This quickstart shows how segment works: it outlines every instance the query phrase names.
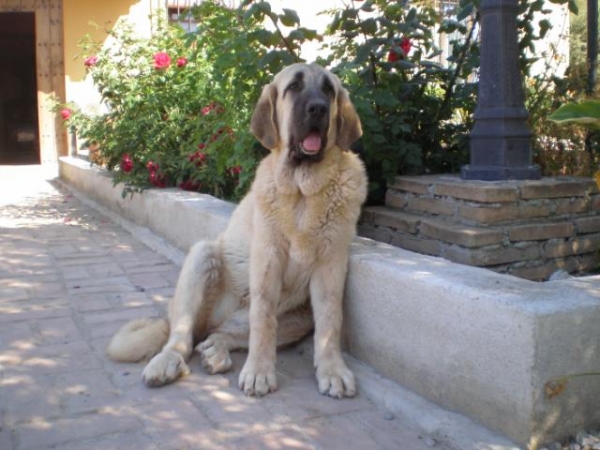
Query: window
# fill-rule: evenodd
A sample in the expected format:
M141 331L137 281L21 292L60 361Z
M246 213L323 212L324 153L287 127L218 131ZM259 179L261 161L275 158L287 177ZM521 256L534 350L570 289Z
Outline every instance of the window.
M185 31L192 32L196 30L196 23L191 13L190 9L201 1L199 0L168 0L167 5L168 21L172 24L179 24Z

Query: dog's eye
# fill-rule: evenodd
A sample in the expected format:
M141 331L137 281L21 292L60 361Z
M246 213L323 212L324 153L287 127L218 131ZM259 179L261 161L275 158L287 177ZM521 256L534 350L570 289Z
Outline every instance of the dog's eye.
M294 92L297 92L301 90L301 85L299 81L293 81L288 85L286 90Z
M325 94L329 96L333 96L335 95L335 91L333 86L329 80L327 79L325 79L322 89Z

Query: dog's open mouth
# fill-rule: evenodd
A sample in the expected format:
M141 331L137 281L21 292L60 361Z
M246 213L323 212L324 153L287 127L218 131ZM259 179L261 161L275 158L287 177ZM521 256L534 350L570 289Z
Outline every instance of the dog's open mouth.
M309 133L300 143L301 150L308 155L313 155L318 153L322 148L322 139L320 131L317 129L312 129Z

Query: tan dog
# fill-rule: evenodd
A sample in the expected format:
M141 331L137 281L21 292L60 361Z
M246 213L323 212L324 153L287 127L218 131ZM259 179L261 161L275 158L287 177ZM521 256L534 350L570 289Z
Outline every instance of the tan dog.
M203 366L209 373L224 372L232 367L229 351L248 348L248 356L239 378L239 387L248 395L261 396L276 389L276 348L299 340L312 330L314 317L314 361L319 392L338 398L355 395L355 379L343 360L341 352L342 300L346 278L349 246L354 236L361 206L366 197L367 181L363 165L357 156L346 150L362 133L360 122L348 97L336 76L316 65L296 64L283 70L264 89L252 117L251 131L271 153L259 165L252 188L233 213L228 228L214 242L199 242L190 250L182 269L174 297L169 305L169 320L138 320L126 325L112 339L106 352L112 360L133 362L153 357L143 371L143 379L150 387L166 384L190 372L186 363L194 347L200 353Z

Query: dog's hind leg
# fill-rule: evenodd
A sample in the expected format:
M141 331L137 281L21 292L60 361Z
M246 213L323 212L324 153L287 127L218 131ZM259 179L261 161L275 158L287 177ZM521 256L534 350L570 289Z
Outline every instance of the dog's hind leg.
M187 375L190 371L185 362L193 350L194 336L198 338L206 334L209 319L222 288L223 262L218 242L200 242L192 247L184 263L177 283L175 295L169 305L169 338L161 351L148 363L143 372L142 377L145 383L150 386L160 386L174 381L179 377Z
M221 373L230 369L232 365L230 351L248 348L249 340L249 312L247 307L237 311L226 321L211 332L207 339L196 346L196 351L201 355L202 365L209 374ZM307 304L286 313L278 318L277 347L283 347L294 343L305 337L314 327L311 307Z

